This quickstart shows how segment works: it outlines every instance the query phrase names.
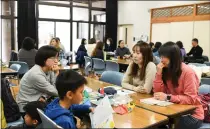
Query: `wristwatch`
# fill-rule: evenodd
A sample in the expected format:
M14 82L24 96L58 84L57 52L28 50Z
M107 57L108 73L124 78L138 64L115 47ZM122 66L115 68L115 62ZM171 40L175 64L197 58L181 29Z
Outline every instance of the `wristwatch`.
M167 101L170 101L171 99L171 95L167 95Z

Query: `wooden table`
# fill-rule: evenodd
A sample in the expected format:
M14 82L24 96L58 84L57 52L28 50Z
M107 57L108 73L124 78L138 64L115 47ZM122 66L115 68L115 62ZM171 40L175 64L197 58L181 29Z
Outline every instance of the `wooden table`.
M182 115L188 114L192 112L194 109L195 111L196 106L190 105L185 105L175 104L164 107L154 105L150 105L146 104L140 102L140 99L149 98L153 97L152 95L136 93L130 95L133 100L134 100L135 104L141 108L145 109L161 114L169 117L170 118L180 117Z
M160 114L149 111L142 108L135 107L133 111L130 113L123 115L115 114L113 115L115 123L115 127L118 128L149 128L156 127L160 125L166 124L168 122L168 118L166 116L160 115ZM92 79L94 78L88 78L88 77L86 78L88 82L87 86L94 90L98 90L100 88L113 85L113 84L106 83L98 80Z
M115 59L115 58L111 60L107 60L110 61L115 62L119 64L129 65L131 62L131 60L129 59Z
M1 68L1 76L12 75L17 75L18 73L18 71L13 70L9 68Z

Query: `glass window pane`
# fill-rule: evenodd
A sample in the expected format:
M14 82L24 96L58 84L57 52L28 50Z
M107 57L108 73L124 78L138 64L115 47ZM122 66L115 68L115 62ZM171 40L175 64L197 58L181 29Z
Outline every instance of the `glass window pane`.
M11 15L10 2L11 1L1 1L1 15Z
M7 63L7 65L10 59L11 49L11 20L7 19L2 19L1 22L2 22L1 31L2 29L1 33L1 37L2 35L1 41L2 45L1 48L2 57L0 57L2 60L2 61Z
M99 22L106 22L106 12L102 11L92 11L92 15L91 13L92 17L92 21Z
M88 41L88 31L89 33L88 27L88 23L83 23L73 22L73 34L72 35L73 39L73 43L72 41L73 45L73 55L75 51L76 52L81 43L81 39L83 38L87 39L87 43ZM80 32L83 37L79 38L77 38L77 33ZM81 24L82 28L83 29L79 30L77 24ZM73 62L75 62L75 58L74 59L73 57ZM76 55L72 56L74 57Z
M60 39L60 41L63 46L65 50L64 51L66 52L70 52L70 23L62 22L56 22L56 37L59 37Z
M49 45L50 41L54 36L54 22L43 21L39 21L38 24L38 30L39 40L38 38L39 42L39 48L45 45Z
M15 10L14 15L15 16L17 17L17 1L15 1L14 4L14 12Z
M80 6L88 7L89 6L88 1L83 1L85 0L81 1L83 0L77 0L73 2L73 5Z
M73 7L73 20L82 21L88 21L89 20L89 16L88 9L84 8L81 8Z
M70 4L70 1L62 1L56 0L52 1L46 0L39 0L40 2L44 2L55 3L66 4Z
M91 38L96 38L94 39L104 41L105 33L105 25L93 24L91 24Z
M39 18L47 18L60 19L64 19L69 20L70 18L70 8L66 7L49 6L47 6L49 5L39 5Z
M102 8L106 8L106 1L105 0L102 0L98 1L92 2L92 7Z
M15 29L14 33L16 34L14 34L15 42L15 51L18 51L18 41L17 28L17 19L15 19L14 24L14 31Z

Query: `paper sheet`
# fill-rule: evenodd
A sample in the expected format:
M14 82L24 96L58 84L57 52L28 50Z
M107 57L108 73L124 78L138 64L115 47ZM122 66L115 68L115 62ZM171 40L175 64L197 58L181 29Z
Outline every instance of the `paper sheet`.
M117 94L120 95L127 95L132 94L137 92L129 90L123 89L121 90L117 90Z
M86 86L85 86L84 90L85 90L89 93L93 91L92 89Z
M113 114L113 110L111 106L111 105L107 96L106 96L100 101L99 105L95 108L94 113L90 113L89 116L90 114L91 124L92 128L114 128L114 122L112 112Z
M157 100L153 98L148 98L146 99L140 99L140 102L151 105L165 106L167 106L172 104L174 104L170 102Z

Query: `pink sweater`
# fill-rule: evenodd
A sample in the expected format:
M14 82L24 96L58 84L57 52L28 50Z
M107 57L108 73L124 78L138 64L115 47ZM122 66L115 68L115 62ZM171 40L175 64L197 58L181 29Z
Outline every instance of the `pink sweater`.
M164 84L162 80L162 74L158 74L157 72L153 85L153 91L156 92L163 92L167 94L171 94L171 99L170 101L174 103L186 105L196 105L196 107L197 107L192 115L194 117L198 119L203 120L204 118L204 111L199 98L198 96L198 92L199 82L198 78L194 71L188 66L186 64L182 63L182 72L180 77L178 81L179 86L178 87L174 89L172 84L171 80L168 80L167 83L167 88Z

